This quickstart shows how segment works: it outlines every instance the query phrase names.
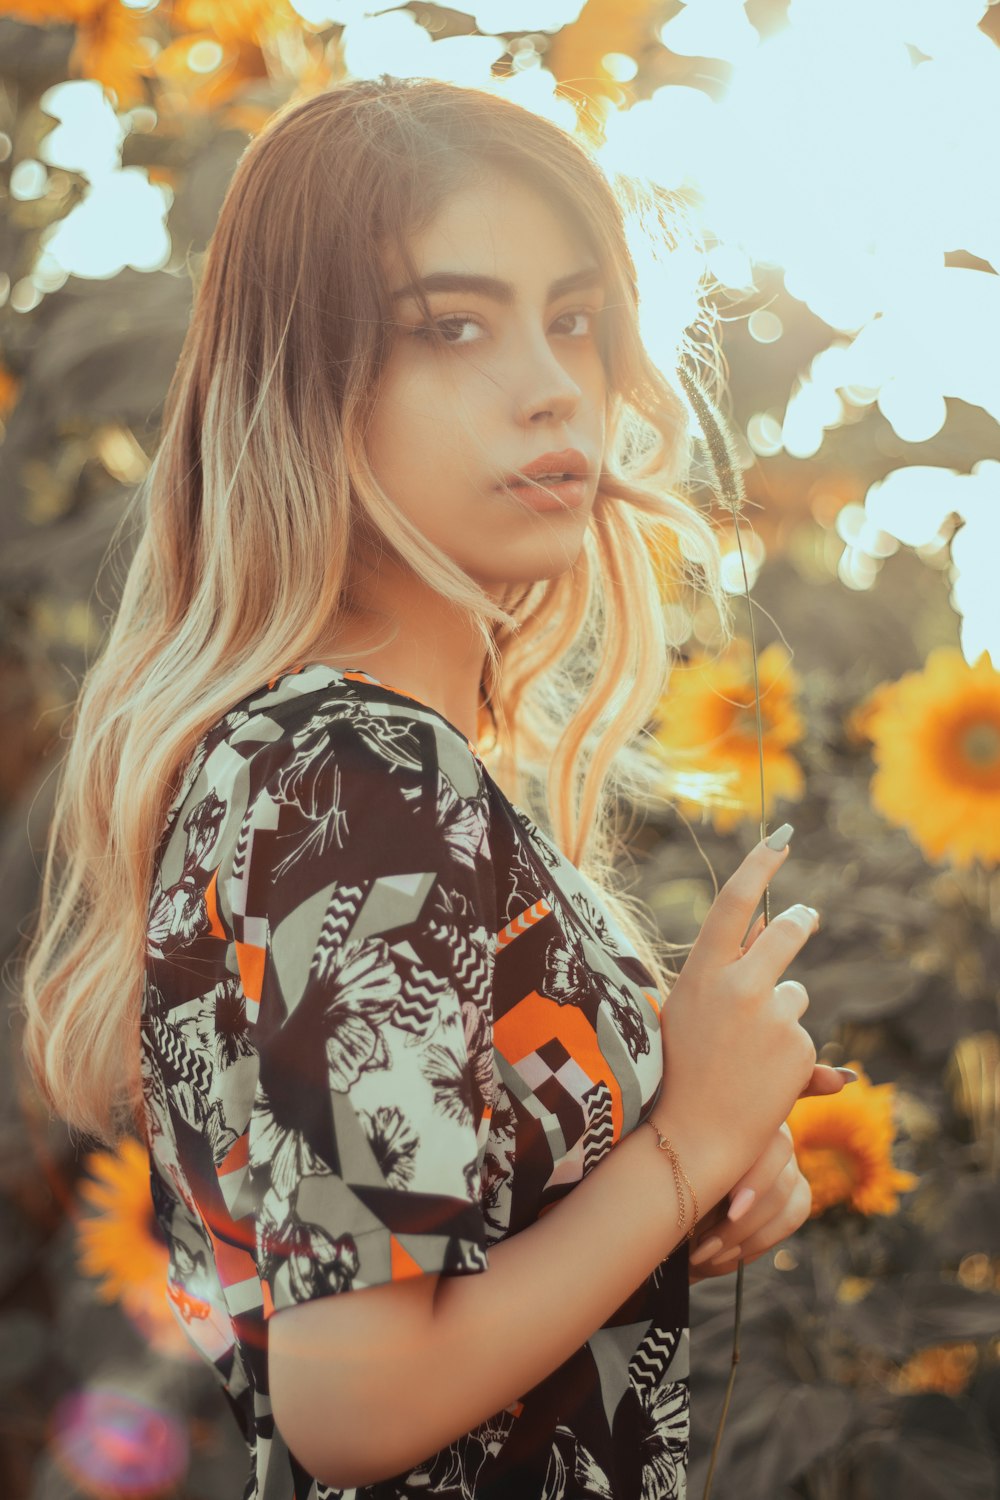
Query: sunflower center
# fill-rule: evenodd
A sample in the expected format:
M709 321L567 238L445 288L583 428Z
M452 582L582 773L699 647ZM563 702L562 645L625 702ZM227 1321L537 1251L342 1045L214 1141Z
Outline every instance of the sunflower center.
M827 1174L829 1179L843 1183L848 1190L854 1187L858 1181L857 1161L853 1153L834 1147L824 1148L815 1148L813 1155L813 1161L815 1168Z
M830 1208L835 1203L851 1203L859 1177L859 1164L855 1154L842 1146L805 1146L796 1146L796 1156L813 1193L814 1213Z
M978 767L986 768L995 765L1000 759L1000 728L995 724L987 722L978 722L966 729L961 739L962 751L966 758Z

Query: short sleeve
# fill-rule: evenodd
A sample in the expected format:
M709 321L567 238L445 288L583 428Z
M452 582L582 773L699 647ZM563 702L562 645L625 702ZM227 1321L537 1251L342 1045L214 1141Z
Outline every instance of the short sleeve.
M423 718L365 713L356 717L314 715L284 744L267 746L268 773L252 795L234 870L234 904L260 916L257 938L265 948L253 1042L259 1066L248 1131L244 1204L250 1204L265 1314L312 1298L435 1272L462 1274L487 1270L486 1225L479 1197L493 1075L492 990L496 941L496 899L490 849L490 799L481 766L454 727Z

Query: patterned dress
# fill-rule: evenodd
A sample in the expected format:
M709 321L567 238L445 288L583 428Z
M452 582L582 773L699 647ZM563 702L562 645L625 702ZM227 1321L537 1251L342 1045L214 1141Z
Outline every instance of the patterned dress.
M455 1442L394 1478L341 1491L317 1482L299 1463L273 1422L267 1382L267 1322L276 1309L428 1272L472 1276L488 1269L490 1248L538 1219L654 1110L663 1078L657 997L650 975L590 884L528 815L506 799L465 735L436 710L364 672L315 663L283 673L234 707L199 743L165 820L151 890L141 1032L144 1108L154 1209L170 1250L166 1293L186 1334L217 1377L249 1448L244 1500L374 1500L434 1496L454 1500L663 1500L685 1496L689 1424L688 1246L684 1240L583 1346L544 1380Z

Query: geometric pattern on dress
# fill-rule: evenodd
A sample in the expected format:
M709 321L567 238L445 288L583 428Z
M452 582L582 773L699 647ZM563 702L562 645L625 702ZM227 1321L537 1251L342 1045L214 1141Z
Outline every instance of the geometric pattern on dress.
M470 996L479 1008L488 1010L492 996L493 964L480 944L471 940L465 933L459 931L451 944L451 961L457 985L461 993Z
M391 1018L393 1024L421 1040L436 1027L443 1000L452 992L453 986L448 978L442 976L414 961L402 982L402 991L398 998Z
M575 1185L651 1110L663 1086L657 990L594 888L529 817L509 802L466 737L437 711L368 674L315 664L282 672L239 704L203 738L166 828L153 885L142 1028L143 1092L156 1181L154 1208L171 1252L167 1296L193 1344L227 1392L251 1453L244 1500L375 1500L372 1487L336 1491L305 1475L276 1428L267 1389L267 1327L274 1311L298 1302L429 1274L480 1274L489 1268L489 1248L534 1221ZM643 1496L680 1500L687 1452L687 1255L684 1243L649 1275L619 1311L551 1377L383 1488L397 1500L433 1495L500 1500L543 1493L550 1454L560 1500L616 1495L614 1477L634 1470L640 1442Z
M541 897L504 926L498 934L497 942L498 948L506 948L521 934L528 931L552 912L552 907L545 898Z
M194 1051L177 1027L166 1023L159 1017L151 1017L147 1025L159 1054L177 1079L185 1082L206 1094L212 1082L212 1067L210 1058Z
M351 936L360 939L385 934L398 927L408 925L417 920L434 882L433 872L389 875L376 879L371 886L351 930ZM335 889L331 902L331 910L336 910L341 898L340 889Z
M253 1025L258 1019L266 954L269 938L269 925L266 917L248 912L254 841L262 832L277 829L281 809L267 798L261 798L261 808L256 810L256 827L251 827L247 822L241 827L234 857L234 864L225 886L231 912L237 966L247 997L246 1013L248 1022Z
M331 894L324 922L324 937L331 942L343 942L353 930L357 935L362 935L364 923L362 918L359 914L364 896L363 886L344 882L335 886Z
M682 1329L662 1329L653 1324L636 1349L629 1363L629 1377L637 1393L648 1390L661 1383L673 1363L681 1342ZM672 1373L672 1380L689 1373L685 1368Z
M620 1137L623 1117L622 1087L589 1019L579 1006L562 1005L533 990L494 1023L494 1045L515 1072L522 1075L533 1090L540 1073L537 1052L549 1041L558 1040L574 1063L572 1092L583 1114L586 1098L595 1085L604 1084L604 1091L594 1097L599 1132L603 1136L606 1120L610 1118L613 1141Z
M624 1395L629 1389L632 1376L630 1362L639 1342L647 1334L649 1319L639 1322L601 1328L590 1336L588 1343L599 1373L601 1393L604 1409L610 1424Z
M610 1150L614 1141L611 1113L611 1094L604 1080L599 1080L584 1096L588 1122L584 1135L584 1173L589 1172Z

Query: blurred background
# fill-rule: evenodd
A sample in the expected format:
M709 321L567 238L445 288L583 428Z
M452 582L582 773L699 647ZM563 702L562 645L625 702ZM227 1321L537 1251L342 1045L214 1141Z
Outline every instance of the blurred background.
M163 398L185 333L196 272L237 157L278 105L348 76L425 75L498 90L580 134L605 165L654 183L687 226L665 266L637 222L629 227L641 284L643 330L654 358L671 361L686 331L717 352L748 505L738 527L707 485L702 503L717 516L740 639L720 653L708 618L664 600L683 657L654 728L666 749L728 778L730 793L713 802L652 805L631 844L634 881L670 943L691 943L720 884L760 833L760 780L745 566L759 655L766 819L795 823L795 879L823 922L795 967L811 996L806 1023L824 1061L853 1065L861 1078L832 1099L799 1101L789 1119L814 1210L799 1233L745 1269L741 1358L714 1483L716 1500L996 1500L1000 1495L1000 342L1000 5L970 0L492 0L460 7L353 0L0 1L0 876L4 977L34 906L65 717L84 669L99 649L130 554L127 536L103 569L112 533L156 446ZM247 1453L210 1372L198 1363L171 1308L141 1142L110 1152L73 1143L25 1082L16 1017L0 1030L0 1495L6 1500L136 1496L220 1500L242 1493ZM692 1287L691 1496L701 1496L732 1358L734 1275Z

